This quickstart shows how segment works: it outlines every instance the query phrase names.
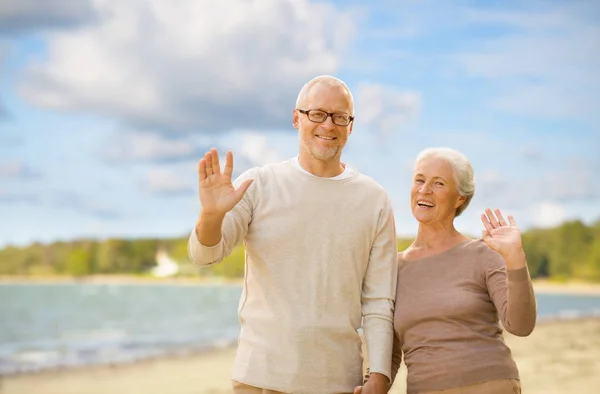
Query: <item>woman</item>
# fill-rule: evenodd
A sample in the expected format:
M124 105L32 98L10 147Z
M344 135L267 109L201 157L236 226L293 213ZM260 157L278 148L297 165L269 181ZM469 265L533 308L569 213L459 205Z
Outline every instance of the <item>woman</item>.
M392 369L393 379L397 372L403 355L408 370L407 381L407 394L442 393L448 394L521 393L518 369L504 340L499 320L508 332L520 336L527 336L533 331L536 319L536 304L519 231L513 218L508 215L508 223L498 209L493 212L488 208L481 217L484 227L481 239L473 240L461 234L454 226L454 219L465 210L473 196L475 187L472 166L464 155L454 150L445 148L430 148L420 153L415 164L411 194L411 210L419 224L417 236L411 246L399 255L399 269L394 322L395 336Z

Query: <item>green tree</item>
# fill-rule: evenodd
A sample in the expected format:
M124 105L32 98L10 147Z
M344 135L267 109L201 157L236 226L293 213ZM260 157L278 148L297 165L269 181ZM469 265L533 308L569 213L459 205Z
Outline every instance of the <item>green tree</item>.
M154 239L139 239L130 241L127 250L127 263L126 272L139 273L146 271L156 264L156 256L158 249L158 241Z
M397 242L398 246L398 251L401 252L405 250L413 243L414 239L415 238L407 238L403 239L399 239Z
M109 274L112 273L120 273L127 272L127 258L128 260L127 250L128 246L127 241L119 239L107 239L99 244L96 250L96 272Z
M242 245L235 247L230 255L225 258L222 262L209 267L212 275L227 278L239 278L244 276L245 264L245 250ZM200 272L207 269L207 268L200 268Z
M586 225L578 220L564 223L553 232L553 242L550 246L550 275L557 279L564 279L582 276L581 267L585 266L587 258L590 252L591 243L593 238L591 230Z
M25 265L25 254L23 250L19 248L11 246L8 246L0 251L0 273L6 275L21 275L26 273L24 269Z
M65 274L78 276L92 274L143 273L156 264L156 253L159 247L165 249L171 257L180 263L181 274L188 275L222 276L231 278L242 277L244 273L244 248L240 245L220 264L198 269L191 264L187 255L187 246L188 238L187 234L183 237L159 240L155 239L136 239L132 240L114 239L99 241L87 239L47 244L34 243L26 247L6 246L0 250L0 275L36 275ZM580 221L567 222L553 229L533 229L523 232L523 245L527 256L529 269L533 277L548 276L555 279L576 279L600 281L600 219L588 227ZM398 251L404 250L413 242L413 238L398 239Z
M535 229L524 233L522 237L523 247L527 257L527 262L530 273L532 277L548 277L550 273L549 270L549 248L552 243L552 236L548 231Z
M82 248L76 248L68 255L66 263L67 271L68 274L76 277L88 275L91 273L91 261L89 252Z
M67 272L67 260L72 248L71 244L66 242L57 242L49 245L49 254L50 264L54 269L57 273L66 274Z

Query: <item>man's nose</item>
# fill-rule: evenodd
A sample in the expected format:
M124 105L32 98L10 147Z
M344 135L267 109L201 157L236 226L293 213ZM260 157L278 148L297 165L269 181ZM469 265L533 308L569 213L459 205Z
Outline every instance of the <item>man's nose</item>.
M329 115L322 124L322 126L324 129L331 130L335 127L335 125L332 120L332 116L330 115Z

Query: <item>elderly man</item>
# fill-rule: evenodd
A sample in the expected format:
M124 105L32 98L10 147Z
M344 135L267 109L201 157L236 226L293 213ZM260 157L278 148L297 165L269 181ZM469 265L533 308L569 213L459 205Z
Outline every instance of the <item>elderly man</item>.
M194 264L205 265L219 262L243 241L246 249L246 266L244 286L239 306L241 329L232 378L234 393L350 393L362 380L361 340L358 331L362 324L368 353L371 377L363 388L363 393L385 393L389 389L393 332L392 324L397 265L396 261L397 249L394 220L390 199L384 189L373 180L341 162L341 153L351 133L354 117L352 94L343 82L331 76L321 76L310 81L301 89L293 114L293 125L299 132L299 155L286 161L248 170L232 184L233 156L228 151L222 173L216 149L211 149L198 164L201 213L189 240L189 255Z

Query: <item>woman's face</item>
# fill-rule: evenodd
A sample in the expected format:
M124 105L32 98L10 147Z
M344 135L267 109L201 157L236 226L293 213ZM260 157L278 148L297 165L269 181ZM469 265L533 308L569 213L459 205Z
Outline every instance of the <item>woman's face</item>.
M465 201L464 197L459 195L456 181L453 169L450 163L445 159L434 157L426 157L417 162L415 166L411 191L411 209L414 216L419 222L424 224L441 223L454 220L456 209Z

